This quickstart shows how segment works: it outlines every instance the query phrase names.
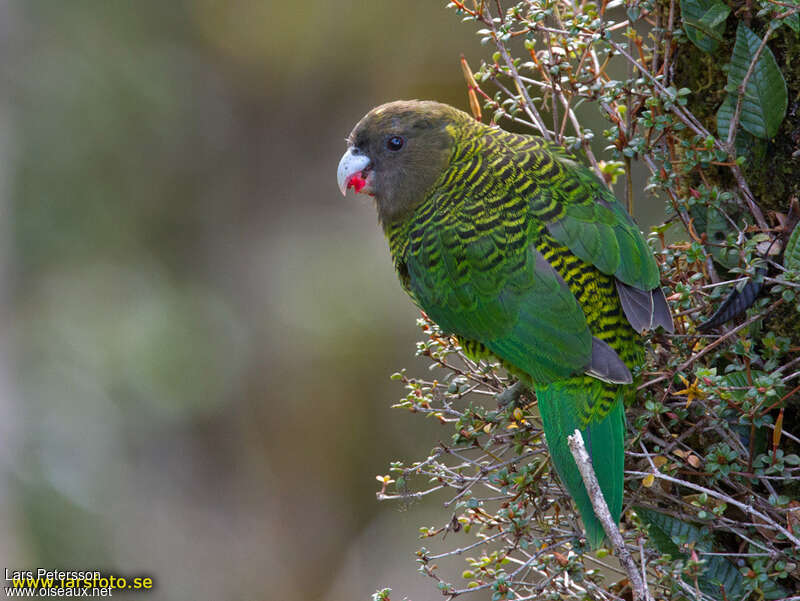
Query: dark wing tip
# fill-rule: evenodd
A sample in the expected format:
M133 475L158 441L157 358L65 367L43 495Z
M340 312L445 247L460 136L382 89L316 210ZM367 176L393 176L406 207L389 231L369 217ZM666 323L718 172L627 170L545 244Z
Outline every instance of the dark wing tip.
M606 382L617 384L630 384L633 380L631 372L616 352L605 342L593 336L592 341L592 352L590 364L585 373Z
M674 333L674 325L671 313L663 292L660 287L649 290L643 290L616 280L618 295L625 315L632 327L640 333L660 326L669 333Z
M651 291L654 309L653 314L653 327L660 326L668 333L674 333L674 324L671 312L662 289L659 286Z

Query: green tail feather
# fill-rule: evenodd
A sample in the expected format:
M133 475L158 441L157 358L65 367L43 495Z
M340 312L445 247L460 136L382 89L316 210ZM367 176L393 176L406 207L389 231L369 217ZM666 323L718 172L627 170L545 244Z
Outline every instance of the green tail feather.
M624 445L624 407L621 388L617 387L612 392L607 384L594 380L587 383L583 377L575 381L560 382L536 389L537 398L546 437L552 460L560 477L576 504L584 524L588 541L592 549L601 546L605 537L603 527L595 515L581 476L567 443L567 437L577 429L581 431L602 491L614 520L618 524L621 514L623 497ZM610 410L605 414L609 397L614 398Z

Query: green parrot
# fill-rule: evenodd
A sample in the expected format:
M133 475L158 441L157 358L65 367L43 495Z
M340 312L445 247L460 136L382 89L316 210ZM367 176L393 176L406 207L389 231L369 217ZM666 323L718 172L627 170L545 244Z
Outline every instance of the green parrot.
M478 122L466 113L435 101L396 101L373 108L351 131L336 175L343 195L350 188L373 196L401 285L414 301L444 332L454 334L469 357L495 359L535 392L549 450L557 472L578 507L590 546L601 546L605 533L594 511L565 437L580 429L607 504L618 524L623 502L624 399L634 394L631 369L644 360L640 332L660 326L673 333L672 317L661 288L658 266L636 224L602 181L560 147L535 136L514 134Z

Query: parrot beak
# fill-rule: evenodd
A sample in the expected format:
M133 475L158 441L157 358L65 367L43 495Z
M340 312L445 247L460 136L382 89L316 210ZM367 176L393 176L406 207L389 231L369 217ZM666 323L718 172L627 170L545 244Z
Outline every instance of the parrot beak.
M358 194L369 183L367 179L369 175L361 173L368 168L371 162L370 158L362 153L352 145L344 154L341 159L338 166L337 173L338 186L343 195L346 195L347 189L353 187Z

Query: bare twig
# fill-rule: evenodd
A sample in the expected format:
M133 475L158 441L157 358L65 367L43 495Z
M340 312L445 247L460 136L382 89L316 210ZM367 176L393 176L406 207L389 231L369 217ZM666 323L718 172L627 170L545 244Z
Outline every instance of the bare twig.
M671 77L671 65L672 35L674 28L675 0L670 0L667 28L665 34L665 55L663 67L664 73L664 79L667 84L669 84Z
M553 141L551 133L548 129L529 95L525 86L521 80L518 72L511 57L506 49L505 45L499 37L494 23L490 18L486 21L492 31L492 36L507 68L515 84L520 97L525 100L521 104L522 107L535 124L541 135L548 141Z
M719 499L730 505L736 506L747 514L750 514L765 522L758 526L775 530L782 534L797 547L800 547L800 540L779 524L763 513L757 510L753 506L738 501L733 498L718 491L701 486L688 481L675 478L668 475L658 470L651 472L627 471L626 474L643 477L653 475L656 479L660 479L704 493L711 497Z
M578 429L573 434L567 437L569 446L584 482L595 512L615 550L618 557L629 578L633 592L633 601L653 601L641 573L635 563L610 512L591 464L591 460L585 447L582 436Z

